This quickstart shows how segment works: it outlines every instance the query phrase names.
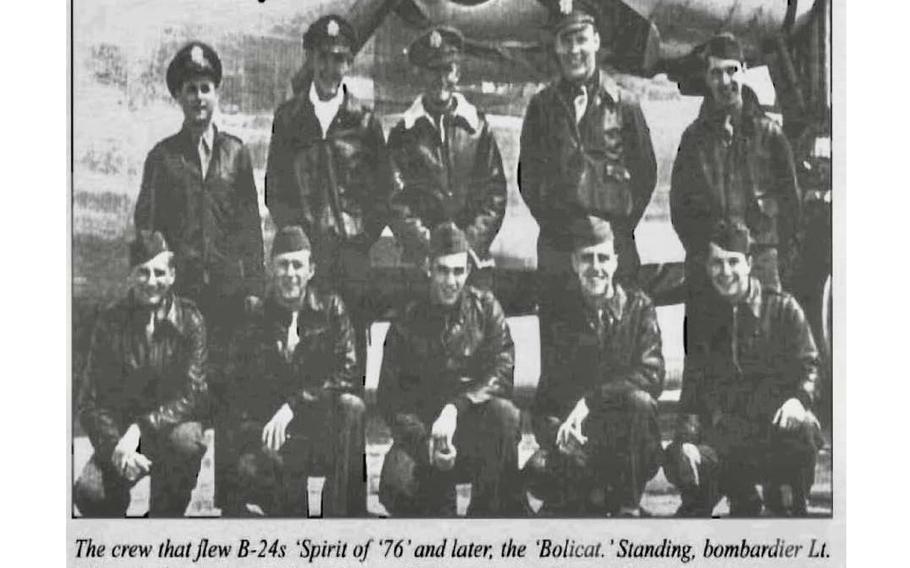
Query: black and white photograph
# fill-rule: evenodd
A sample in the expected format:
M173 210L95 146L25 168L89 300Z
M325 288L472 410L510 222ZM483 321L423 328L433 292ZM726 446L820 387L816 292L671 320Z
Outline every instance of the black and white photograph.
M582 519L630 519L654 541L699 519L740 528L725 542L746 546L747 518L794 541L808 532L787 529L792 519L815 519L824 539L837 516L841 408L834 350L837 287L833 189L836 20L844 2L816 0L72 0L70 27L70 433L68 526L125 518L127 533L147 519L200 518L216 539L221 519L244 519L250 532L267 520L364 519L357 530L381 529L400 518L419 531L422 519L496 519L485 531L521 519L539 523L536 532ZM814 539L804 538L802 557L827 558ZM588 547L567 543L562 553L583 556ZM693 547L700 557L712 551L702 538ZM182 521L159 526L178 534Z

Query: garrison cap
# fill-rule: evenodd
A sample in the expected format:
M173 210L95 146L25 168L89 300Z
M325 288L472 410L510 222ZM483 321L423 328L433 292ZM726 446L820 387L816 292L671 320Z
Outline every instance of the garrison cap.
M416 67L431 68L457 61L459 61L464 45L464 38L461 32L454 27L438 26L428 30L413 41L408 48L408 58L410 63Z
M358 40L357 33L353 26L343 17L334 14L321 17L311 24L303 36L303 47L308 50L320 50L335 53L353 53Z
M164 237L160 231L138 230L135 239L130 243L129 250L129 262L131 268L147 262L162 253L170 250Z
M577 250L581 248L587 247L614 241L614 234L612 228L611 223L599 217L589 215L575 220L570 226L570 232L572 239L573 250Z
M706 61L711 56L723 59L733 59L741 62L745 60L744 53L742 45L734 35L728 32L724 32L713 37L705 44L704 56Z
M184 81L193 76L204 75L211 78L217 88L220 84L222 77L222 63L214 49L205 43L193 41L181 48L170 62L166 74L166 81L169 91L173 97L177 97Z
M743 253L748 255L750 253L752 241L750 232L747 226L741 222L730 222L720 221L714 227L710 238L710 242L727 251Z
M431 259L442 256L469 252L470 248L465 234L454 222L446 222L437 226L432 232L430 238L430 248L429 255Z
M592 0L550 0L548 4L551 12L549 26L555 36L565 31L578 29L587 25L594 25L596 30L599 11Z
M286 226L279 230L274 239L271 252L272 259L277 255L291 252L306 251L311 250L311 245L309 240L303 229L299 226L293 225L291 226Z

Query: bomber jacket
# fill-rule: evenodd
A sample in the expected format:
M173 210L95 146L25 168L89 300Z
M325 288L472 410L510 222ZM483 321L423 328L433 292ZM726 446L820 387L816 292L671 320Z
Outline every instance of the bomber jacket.
M791 147L781 127L763 112L755 95L748 87L743 87L743 106L741 115L730 138L724 130L723 116L716 111L710 98L705 99L698 117L683 133L673 168L670 197L672 223L690 259L706 250L712 229L718 221L742 222L749 228L756 245L777 247L779 260L786 265L797 251L796 243L800 211L800 196ZM787 266L781 266L782 277L788 273ZM690 267L698 266L700 271L701 262L693 262Z
M818 353L809 324L801 307L790 294L767 289L754 276L750 281L749 294L743 302L732 306L728 305L703 341L689 349L680 402L680 412L688 423L680 430L684 436L695 437L702 426L709 426L719 414L733 413L745 418L770 421L775 410L789 398L798 398L806 408L811 409L817 399L816 386L818 379Z
M607 398L637 390L647 392L655 401L663 390L665 367L661 344L661 336L655 308L650 299L641 290L628 290L614 282L615 291L613 297L605 301L601 309L597 310L587 304L577 286L571 294L540 316L542 362L540 381L535 395L534 410L535 417L555 416L563 420L582 397L592 412L600 408Z
M588 101L585 113L576 125L573 101L576 93L574 85L562 79L546 87L532 98L527 109L522 129L519 170L519 186L522 197L540 226L540 238L561 250L571 250L571 238L568 229L574 219L587 215L595 215L612 220L617 231L631 235L645 211L656 184L656 163L649 129L638 101L633 94L619 87L606 72L599 70L587 83ZM635 257L622 260L624 264L638 268L639 260Z
M286 345L292 314L269 296L257 312L249 314L246 322L233 336L229 350L226 392L226 415L241 420L247 419L268 421L285 402L296 412L304 404L321 401L336 393L360 393L363 380L356 376L356 360L354 334L345 305L337 293L321 290L310 283L298 314L297 329L299 341L290 356L286 355Z
M81 386L78 407L78 416L96 452L103 456L110 456L123 433L133 423L139 424L143 436L198 417L207 401L208 386L206 375L207 346L205 325L202 317L192 301L171 294L166 300L163 317L157 319L152 336L148 338L146 329L151 313L149 309L136 303L131 294L102 311L94 328Z
M464 230L473 251L481 258L488 258L490 246L500 228L505 211L507 197L506 180L499 148L485 116L461 94L455 93L454 108L442 118L442 133L424 108L421 97L414 102L389 134L388 147L394 183L391 199L392 229L412 258L422 258L428 247L429 232L441 222L452 221Z
M390 180L384 139L380 123L371 109L362 105L344 86L344 100L324 136L308 94L310 87L309 83L300 94L280 105L275 114L266 175L265 202L278 228L295 224L301 225L316 247L326 238L363 245L364 250L379 237L387 222L387 208Z
M378 390L378 402L387 423L392 427L415 416L427 423L432 421L446 404L453 403L460 412L495 397L510 398L512 393L514 362L514 346L502 308L491 292L466 286L459 301L452 308L433 304L428 297L413 301L407 306L400 318L393 321L387 334Z
M223 296L261 294L264 272L261 222L250 154L240 139L215 128L211 158L204 180L196 144L186 129L159 142L149 153L145 163L141 187L134 214L135 228L161 231L175 255L177 277L174 288L177 294L196 299L202 294L213 293Z

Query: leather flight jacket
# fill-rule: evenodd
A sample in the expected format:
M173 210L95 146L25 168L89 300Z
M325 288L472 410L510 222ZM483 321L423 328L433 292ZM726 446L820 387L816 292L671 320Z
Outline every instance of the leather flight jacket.
M275 223L279 228L294 224L302 226L315 247L320 248L325 240L361 245L364 250L377 240L387 223L387 206L390 184L384 139L380 123L372 110L362 105L343 85L344 99L325 136L307 94L310 88L308 84L305 90L280 106L275 113L266 176L265 201Z
M454 108L441 114L438 122L423 108L422 97L417 99L389 134L388 146L394 184L391 199L392 228L411 258L422 259L428 248L428 233L440 223L451 221L464 230L473 251L481 258L488 258L490 246L500 228L505 213L507 197L506 179L499 148L486 117L460 94L456 93L453 99Z
M311 282L298 312L297 325L297 344L291 349L288 345L288 333L292 318L291 312L280 305L271 295L259 310L248 315L247 321L235 333L230 344L225 388L226 398L224 412L235 420L255 420L268 421L285 402L296 412L305 404L327 400L341 393L360 394L363 388L362 378L356 375L357 365L353 331L346 307L338 294L319 289Z
M205 412L208 396L206 331L202 316L192 301L171 294L166 299L149 334L150 309L137 303L131 294L101 312L94 328L85 368L82 375L77 414L96 452L104 457L110 455L122 435L132 423L139 425L143 435L152 434L186 421L197 419Z
M451 307L435 305L428 297L413 301L407 306L400 318L393 321L387 335L378 390L379 406L390 427L409 415L417 415L423 423L430 424L445 405L451 403L461 411L478 404L482 404L494 397L511 398L514 366L514 346L502 308L491 292L466 286L456 304Z

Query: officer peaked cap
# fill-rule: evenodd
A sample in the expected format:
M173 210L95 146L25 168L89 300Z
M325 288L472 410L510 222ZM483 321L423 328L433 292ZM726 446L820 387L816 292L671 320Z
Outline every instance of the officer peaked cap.
M410 45L408 49L408 58L410 63L416 67L431 68L460 60L464 45L464 38L460 31L452 27L438 26L428 30L416 38Z
M321 17L311 24L303 36L303 47L308 50L320 50L335 53L352 53L358 41L358 35L355 29L347 20L340 16L332 14Z
M181 48L170 62L166 74L166 83L171 95L176 98L184 82L191 77L200 75L209 76L217 88L220 84L222 77L222 63L215 50L205 43L193 41Z
M130 243L129 250L129 260L131 268L147 262L162 253L170 250L164 237L160 231L138 230L135 239Z
M599 11L593 0L549 0L547 4L550 12L549 26L554 36L570 29L576 29L589 24L596 27L599 19Z

